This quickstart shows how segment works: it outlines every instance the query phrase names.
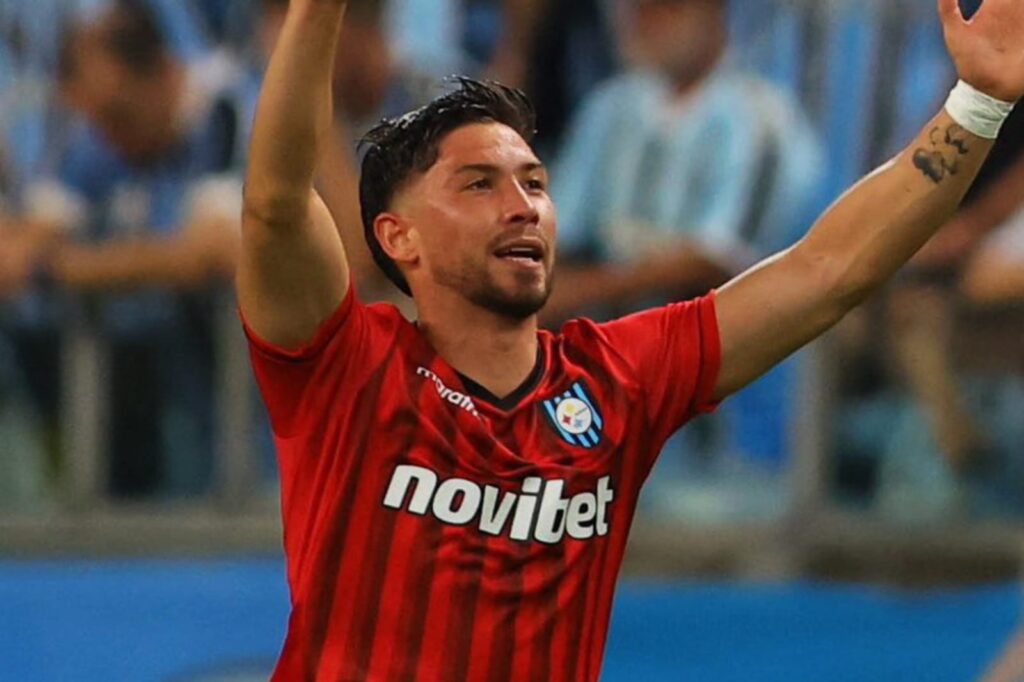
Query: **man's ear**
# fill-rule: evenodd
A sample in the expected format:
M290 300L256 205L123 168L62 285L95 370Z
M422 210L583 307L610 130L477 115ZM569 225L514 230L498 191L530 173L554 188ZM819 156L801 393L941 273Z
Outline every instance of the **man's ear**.
M399 264L412 265L419 261L419 235L417 230L404 218L393 213L380 213L374 221L374 228L375 234L384 252L394 261Z

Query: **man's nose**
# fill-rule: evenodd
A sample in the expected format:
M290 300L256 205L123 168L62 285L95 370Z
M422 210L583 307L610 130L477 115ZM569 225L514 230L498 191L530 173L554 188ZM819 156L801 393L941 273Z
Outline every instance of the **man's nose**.
M514 179L509 185L505 193L505 221L511 223L517 223L536 224L539 220L539 214L533 198L520 181Z

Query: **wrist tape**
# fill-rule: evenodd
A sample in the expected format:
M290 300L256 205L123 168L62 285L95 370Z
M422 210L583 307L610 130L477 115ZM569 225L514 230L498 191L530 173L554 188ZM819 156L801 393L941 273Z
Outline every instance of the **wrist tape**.
M982 138L993 139L997 137L1002 125L1013 109L1015 104L994 98L976 89L961 79L952 90L945 104L946 111L964 129Z

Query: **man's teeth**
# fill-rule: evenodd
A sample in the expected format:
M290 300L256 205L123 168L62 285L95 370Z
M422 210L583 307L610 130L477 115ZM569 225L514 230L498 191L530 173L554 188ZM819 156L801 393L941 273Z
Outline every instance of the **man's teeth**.
M540 256L537 252L531 249L511 249L499 253L499 257L504 257L519 258L533 260L539 260Z

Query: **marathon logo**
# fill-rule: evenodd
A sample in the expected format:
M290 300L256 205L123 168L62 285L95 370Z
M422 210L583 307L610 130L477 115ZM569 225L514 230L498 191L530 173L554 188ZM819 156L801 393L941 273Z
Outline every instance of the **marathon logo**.
M430 469L412 465L401 465L395 469L383 501L385 507L424 516L429 514L445 524L460 526L474 525L483 533L494 536L506 535L516 541L534 540L546 544L558 544L566 536L580 541L609 534L608 509L615 496L610 475L599 479L594 492L584 492L568 497L563 496L565 480L545 480L539 477L525 477L520 492L503 491L494 485L481 485L469 480L453 477L439 483L439 476Z
M430 379L435 385L439 394L442 399L465 410L474 416L480 417L471 398L467 395L449 388L443 382L435 373L428 369L421 366L417 368L416 373L420 376Z

